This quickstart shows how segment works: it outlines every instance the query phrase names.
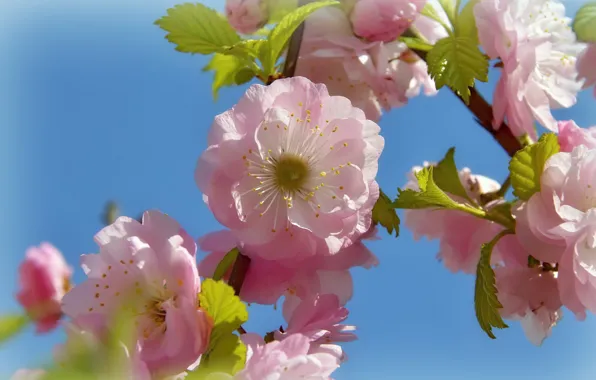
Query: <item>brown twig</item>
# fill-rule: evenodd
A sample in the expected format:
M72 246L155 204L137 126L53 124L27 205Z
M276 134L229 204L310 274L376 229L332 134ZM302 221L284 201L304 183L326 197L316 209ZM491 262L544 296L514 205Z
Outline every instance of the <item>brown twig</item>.
M305 25L304 21L294 32L290 40L288 45L288 49L284 66L282 74L284 78L288 78L294 76L296 68L300 50L302 39L304 32ZM312 0L298 0L298 7L308 4Z
M508 154L509 156L513 156L522 146L520 142L511 132L507 124L503 122L498 130L496 130L492 127L493 117L493 111L492 107L478 92L475 88L470 88L470 95L469 102L467 105L460 96L454 93L475 116L477 123L493 136L493 137L502 147ZM422 59L426 61L427 52L414 49L410 49L413 51Z
M242 286L251 261L249 257L239 253L234 263L230 277L228 283L234 290L236 295L239 295Z

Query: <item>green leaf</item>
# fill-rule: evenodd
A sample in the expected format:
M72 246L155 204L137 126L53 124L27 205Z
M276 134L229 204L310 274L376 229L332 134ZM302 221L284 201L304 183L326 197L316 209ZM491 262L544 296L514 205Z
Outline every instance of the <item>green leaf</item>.
M596 2L591 2L582 6L578 11L573 22L573 29L577 36L578 40L585 42L596 42Z
M237 76L239 72L247 69L245 61L237 57L232 55L214 54L211 60L203 69L203 71L214 71L214 79L212 85L212 96L217 101L219 89L222 87L233 86L237 84Z
M189 373L185 380L203 380L209 373L220 372L231 374L235 374L245 367L247 348L237 335L233 334L229 334L221 338L213 349L203 356L198 370Z
M230 267L232 266L239 254L239 249L235 248L226 253L226 254L217 266L212 277L216 281L221 280Z
M457 23L455 27L455 31L456 35L462 37L466 37L474 41L475 46L479 44L478 33L477 29L475 16L473 11L475 6L480 0L470 0L463 8L459 15L457 19Z
M474 302L477 319L481 327L488 335L491 339L497 339L492 331L492 327L502 329L509 327L504 322L499 313L498 309L503 307L499 301L497 295L496 281L494 271L490 264L492 251L497 242L504 236L513 232L506 230L497 235L493 240L486 244L482 245L480 259L477 268L477 272L475 286Z
M221 51L222 54L239 56L241 58L245 58L251 61L255 58L259 57L261 49L267 44L267 41L263 39L250 39L241 41L235 44L230 47L226 48Z
M10 314L8 315L0 316L0 344L4 342L13 337L24 329L29 323L30 319L27 315L15 314Z
M431 76L434 80L438 90L446 84L451 88L468 104L470 93L469 87L473 87L476 79L484 82L488 81L488 73L489 63L487 57L481 53L478 47L472 39L465 37L451 35L438 41L428 53L427 57L428 69Z
M310 3L302 6L285 15L273 29L269 35L267 49L264 49L261 56L261 61L263 65L266 77L273 74L273 69L275 64L281 55L287 43L294 32L307 17L315 11L323 7L341 4L335 0L325 0Z
M234 373L243 368L246 357L246 347L233 332L249 319L245 304L234 294L234 289L222 281L216 281L212 279L204 279L199 299L200 307L208 313L213 320L213 326L207 351L195 376L203 375L207 373L218 372Z
M556 134L548 133L542 135L538 142L527 146L520 150L514 155L509 164L510 177L514 195L520 199L526 201L534 194L540 191L540 178L543 171L544 165L551 156L559 152L560 148Z
M399 229L400 221L390 198L384 193L380 190L380 195L378 199L373 208L372 213L373 222L378 223L385 227L388 233L392 235L394 230L396 238L399 234Z
M421 39L422 38L412 37L400 36L399 39L402 42L406 44L408 48L416 50L425 51L429 51L432 49L433 45L430 44Z
M393 204L394 208L407 209L440 208L455 209L460 209L461 206L442 191L435 183L433 179L433 167L425 167L416 174L420 191L408 189L404 190L398 189L398 197Z
M166 38L170 42L176 44L176 50L182 52L190 53L209 54L221 51L230 47L241 40L238 35L223 16L219 14L214 10L199 3L183 3L175 6L167 10L167 15L154 22L157 25L167 32Z
M212 317L214 325L212 330L210 346L217 343L217 339L230 333L237 329L248 320L248 313L245 305L235 294L233 288L222 281L216 281L212 279L205 279L202 283L199 298L200 307L208 313Z
M451 194L465 199L473 203L470 199L464 187L461 182L457 168L454 159L455 148L451 147L448 151L443 159L434 167L433 174L433 178L437 186L441 189Z

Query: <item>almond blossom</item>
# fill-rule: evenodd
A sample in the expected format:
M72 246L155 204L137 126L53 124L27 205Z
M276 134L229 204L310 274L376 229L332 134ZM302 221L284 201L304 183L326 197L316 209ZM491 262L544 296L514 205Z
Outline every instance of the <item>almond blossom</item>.
M571 20L565 16L565 7L557 1L545 0L522 1L512 0L495 1L491 0L482 0L475 6L474 11L481 44L490 58L500 58L503 63L503 70L494 95L494 128L498 129L506 117L513 134L519 137L525 133L535 139L534 119L548 129L557 132L557 124L550 109L571 107L576 101L576 95L582 84L577 78L576 57L583 47L577 41L569 25Z
M275 304L282 295L288 296L294 296L299 299L308 298L320 293L332 293L338 297L340 304L344 304L352 297L353 289L352 277L349 271L351 267L360 266L367 268L378 264L376 257L365 247L361 240L333 255L316 255L300 261L288 260L269 260L256 256L252 256L251 263L247 271L240 293L241 299L250 303ZM202 251L210 253L200 261L199 268L203 276L212 277L218 264L223 258L227 252L234 248L236 243L233 234L229 231L219 231L205 236L199 239L199 246ZM242 250L247 255L250 251ZM230 268L225 277L229 276ZM364 237L368 238L369 232Z
M587 88L596 84L596 43L589 43L586 47L580 54L577 58L577 67L579 78L585 79L584 88ZM594 96L596 96L596 85L594 88Z
M235 107L216 117L209 134L208 148L199 159L195 177L198 187L203 191L205 200L219 222L230 229L243 246L261 246L258 250L249 250L247 254L272 259L291 253L298 258L317 254L317 244L328 248L322 251L327 254L336 252L352 243L371 227L370 212L378 196L378 186L375 181L378 165L378 158L385 144L377 124L367 119L361 110L352 106L347 98L329 95L325 85L315 85L303 76L274 81L270 86L252 85Z
M320 347L315 350L311 350L310 339L305 335L297 333L289 336L281 341L275 341L265 344L262 338L255 334L243 334L242 339L247 346L247 358L246 367L234 376L234 380L261 380L266 379L289 380L299 379L322 380L331 380L331 374L339 367L340 361L336 356L328 352L324 347Z
M596 194L593 184L593 175L596 171L596 151L581 144L572 151L558 153L549 158L545 165L541 178L541 191L532 196L527 203L522 203L514 210L517 220L516 233L525 249L538 260L553 264L558 263L558 279L561 302L580 319L585 318L585 309L596 313L596 273L594 269L594 259L596 251L596 209L594 205Z
M17 300L27 312L29 316L36 324L38 333L44 333L56 328L62 315L61 306L62 297L72 288L70 281L72 274L72 268L68 266L61 252L49 243L43 243L37 247L31 247L27 250L25 259L19 267L19 281L20 289L16 296Z
M66 314L76 320L97 314L108 319L123 308L131 311L135 315L141 359L152 373L162 376L178 374L196 362L207 347L212 324L210 317L197 306L197 295L200 290L200 281L195 261L196 245L184 230L170 217L157 211L148 211L143 214L142 224L128 217L120 217L111 225L100 231L94 238L100 248L99 254L83 255L80 261L88 279L64 296L63 309Z
M10 379L11 380L41 380L48 373L44 370L38 369L20 369L14 373Z
M559 128L558 140L560 147L560 151L565 152L571 152L576 146L583 145L590 149L596 149L596 126L585 128L580 127L572 120L567 121L562 121L558 122L558 130Z
M499 225L487 220L483 220L461 211L442 209L437 210L431 209L421 209L417 210L405 210L405 225L410 229L417 240L424 236L430 239L440 239L440 248L437 256L450 271L454 272L475 273L480 256L480 246L489 241L504 228ZM463 168L459 174L461 183L467 191L469 197L476 202L480 202L480 195L496 191L500 188L499 183L487 177L472 174L469 169ZM409 189L418 190L418 185L414 174L423 168L415 166L409 176L409 180L405 187ZM500 260L498 253L493 255L493 261L496 262ZM465 201L454 196L450 196L461 203Z
M225 9L225 14L231 26L240 33L247 34L251 34L255 32L266 24L269 19L267 1L263 0L226 0Z
M311 350L317 349L322 345L326 348L328 352L339 355L338 358L344 360L345 356L341 347L336 345L331 346L331 343L342 342L348 342L357 339L354 333L355 326L340 324L348 317L349 311L340 305L339 298L333 294L317 294L302 300L295 296L287 295L283 307L283 315L288 324L286 329L275 331L274 337L278 340L282 340L296 333L300 333L310 338L311 344Z
M357 36L365 38L371 41L391 42L397 39L412 23L424 6L427 0L358 0L352 8L350 16L354 31Z

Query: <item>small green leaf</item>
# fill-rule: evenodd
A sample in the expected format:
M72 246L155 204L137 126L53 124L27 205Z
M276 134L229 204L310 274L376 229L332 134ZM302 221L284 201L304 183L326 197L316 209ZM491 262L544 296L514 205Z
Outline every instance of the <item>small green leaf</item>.
M325 0L306 4L285 15L273 29L269 35L267 49L262 50L261 60L266 76L273 74L273 69L277 61L281 55L287 43L294 32L307 17L315 11L323 7L341 4L335 0Z
M399 229L400 221L390 198L384 193L380 190L380 195L378 199L373 208L372 213L373 222L378 223L385 227L388 233L392 235L394 230L396 238L399 234Z
M477 274L475 284L475 289L474 300L476 315L481 328L487 333L490 338L497 339L492 331L492 327L502 329L509 327L504 322L499 313L498 309L503 307L499 301L497 295L496 281L494 271L490 263L493 248L502 237L513 232L506 230L497 235L493 240L486 244L482 244L480 259L477 268Z
M591 3L584 4L578 11L573 22L573 29L577 36L578 40L585 42L596 42L596 2L589 2Z
M456 35L462 37L466 37L474 41L474 45L478 45L479 42L475 16L473 11L475 6L480 0L470 0L463 8L459 15L457 19L457 23L455 27L455 31Z
M205 279L202 283L199 298L200 307L210 315L214 324L211 335L211 340L210 344L217 344L217 340L221 337L233 332L249 319L245 304L235 294L233 288L222 281L216 281L212 279Z
M167 10L167 15L154 22L157 25L167 32L166 39L172 43L176 44L176 50L182 52L190 53L209 54L222 51L232 46L241 40L238 35L223 16L219 14L214 10L199 3L183 3L175 6Z
M20 332L29 324L30 320L27 315L13 314L8 315L0 316L0 344L4 342L13 337Z
M433 167L425 167L416 174L420 191L408 189L404 190L398 189L398 196L396 200L393 204L394 208L407 209L440 208L455 209L460 209L460 205L443 192L435 183L433 179Z
M239 254L239 249L235 248L226 253L226 254L217 266L212 277L216 281L220 281L231 266L232 266Z
M267 44L267 41L263 39L250 39L241 41L221 51L222 54L239 56L237 57L241 58L245 58L249 60L252 60L259 57L261 49Z
M437 186L444 191L472 202L460 180L459 173L455 164L454 158L455 148L451 147L448 151L443 159L434 167L433 174L433 178Z
M551 156L559 152L560 148L556 134L548 133L541 136L538 142L527 146L520 150L514 155L509 164L510 177L514 195L520 199L526 201L535 193L540 191L540 180L544 165Z
M237 76L239 72L247 68L244 60L232 55L214 54L211 60L203 69L203 71L214 71L214 79L212 85L212 96L217 101L219 89L222 87L233 86L237 84Z
M427 56L428 69L431 76L434 80L438 90L446 84L451 88L468 104L469 100L470 92L469 88L474 86L475 79L484 82L488 81L488 73L489 63L486 56L482 54L474 40L466 37L456 36L451 35L438 41L430 51Z
M201 362L200 367L193 376L203 376L208 373L217 372L235 373L244 367L246 355L246 347L233 332L249 319L245 304L234 294L234 289L222 281L216 281L212 279L205 279L202 284L202 288L199 297L199 303L201 308L206 311L213 320L213 327L210 337L209 347Z
M106 226L109 225L113 224L118 217L119 215L119 208L117 204L113 201L109 201L106 205L102 217L102 221Z

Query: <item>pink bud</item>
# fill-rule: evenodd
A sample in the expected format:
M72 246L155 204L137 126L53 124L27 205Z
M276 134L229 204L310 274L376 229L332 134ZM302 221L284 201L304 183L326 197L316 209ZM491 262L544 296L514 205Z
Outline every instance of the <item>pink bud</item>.
M266 2L261 0L226 0L225 11L228 20L234 29L243 34L252 34L267 23L268 19L268 12Z
M355 34L372 41L390 42L395 40L409 27L425 5L426 0L359 0L355 5L351 14L351 20Z
M41 333L49 331L56 327L61 315L61 299L70 288L70 278L73 270L68 266L60 252L55 247L48 243L43 243L38 247L32 247L27 250L25 259L19 269L19 277L20 289L16 296L19 303L25 308L31 319L37 323L37 331Z

